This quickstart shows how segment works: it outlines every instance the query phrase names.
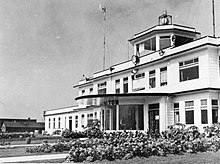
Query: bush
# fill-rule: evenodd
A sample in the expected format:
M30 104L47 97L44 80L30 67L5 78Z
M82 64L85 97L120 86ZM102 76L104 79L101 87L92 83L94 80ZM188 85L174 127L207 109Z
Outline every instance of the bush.
M26 144L30 144L31 142L31 137L27 137L26 140Z
M75 131L74 133L74 131L70 132L69 129L65 129L64 132L63 130L61 136L65 138L73 138L71 139L82 138L87 137L86 132L79 132Z
M13 132L11 133L0 133L0 139L4 139L17 138L26 138L31 136L31 134L27 132Z
M137 132L133 133L128 131L120 132L103 133L103 136L100 138L91 137L90 139L83 141L78 140L74 141L73 146L66 158L67 162L79 162L88 161L92 162L96 160L107 160L124 159L128 159L132 158L136 156L142 157L157 156L165 156L168 154L173 154L194 153L207 151L211 151L215 152L220 149L220 138L218 134L210 138L206 138L204 134L199 133L198 129L195 125L185 129L185 125L178 126L174 125L170 126L168 130L162 133L144 132Z

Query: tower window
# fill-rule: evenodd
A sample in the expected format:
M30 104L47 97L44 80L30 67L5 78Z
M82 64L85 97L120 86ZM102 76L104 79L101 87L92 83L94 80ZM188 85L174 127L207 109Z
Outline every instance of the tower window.
M163 49L167 48L171 46L171 41L170 36L160 36L160 49Z
M155 51L156 49L156 37L152 37L154 38L149 39L144 42L144 49L146 50L150 50Z

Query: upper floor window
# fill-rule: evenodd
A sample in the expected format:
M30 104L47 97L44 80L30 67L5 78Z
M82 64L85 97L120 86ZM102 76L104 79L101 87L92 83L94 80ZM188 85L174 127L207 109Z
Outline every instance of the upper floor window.
M124 78L123 79L123 91L124 93L128 93L128 77Z
M139 74L133 75L133 80L135 80L140 79L145 77L145 73L141 73Z
M106 82L104 82L99 84L98 85L98 94L106 94Z
M115 93L118 94L120 93L120 79L116 79L118 80L115 80Z
M180 82L190 80L199 78L199 65L198 60L199 62L198 58L196 58L182 62L179 63L180 80Z
M85 95L85 90L82 90L82 96Z
M171 46L171 41L170 36L160 36L160 49L163 49L167 48Z
M186 112L185 110L186 114L185 112L186 116L186 124L194 124L194 101L186 101L185 104L185 108Z
M155 70L153 70L149 72L149 88L155 88L156 86L156 77Z
M93 88L90 88L89 91L91 95L93 92Z
M168 85L167 84L167 67L162 67L164 68L160 68L160 86Z
M144 42L144 50L149 50L156 51L156 37L154 37L145 41Z
M137 44L136 45L136 51L139 52L141 52L139 50L139 46L141 45Z

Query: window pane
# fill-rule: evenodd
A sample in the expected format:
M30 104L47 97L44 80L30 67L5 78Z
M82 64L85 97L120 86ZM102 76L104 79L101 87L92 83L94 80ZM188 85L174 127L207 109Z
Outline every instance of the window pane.
M218 123L218 108L213 108L212 111L212 123L215 124L213 123Z
M106 88L98 90L98 94L106 94Z
M156 49L156 37L155 37L153 38L152 38L148 40L147 39L144 43L144 49L147 50L151 50L155 51Z
M218 100L212 100L212 105L218 105Z
M149 81L149 88L155 88L156 84L155 81L156 83L156 78L154 77L155 78L150 78Z
M194 124L194 111L192 110L188 111L186 111L186 124Z
M199 67L197 66L192 67L188 68L180 69L180 82L190 80L199 78Z
M207 124L208 122L207 110L201 110L201 123L203 124Z
M194 105L194 101L186 101L185 103L185 107L188 108L189 107L193 107Z
M123 85L124 89L124 93L128 93L128 83L127 83Z
M174 108L179 108L179 103L174 103Z
M161 36L160 41L160 49L163 49L171 46L171 43L170 36L167 36L162 38Z
M174 114L174 122L176 123L180 122L180 118L179 111L175 111Z
M207 104L207 99L203 99L202 101L201 99L201 106L206 106Z

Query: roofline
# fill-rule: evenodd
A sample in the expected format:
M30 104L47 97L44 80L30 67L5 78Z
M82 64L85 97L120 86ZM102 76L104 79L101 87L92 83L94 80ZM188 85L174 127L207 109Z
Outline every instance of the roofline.
M154 93L130 93L114 94L102 94L90 95L80 96L75 98L75 100L78 100L88 98L99 98L103 97L101 98L110 97L124 97L139 96L170 96L170 93L162 93L156 92Z
M75 100L79 100L89 98L108 98L112 97L116 98L123 97L142 96L169 96L167 97L176 96L178 94L182 94L194 92L210 90L216 90L220 91L220 88L206 87L208 88L202 88L190 90L177 92L172 93L162 92L160 94L160 92L142 93L130 93L114 94L102 94L90 95L80 96L75 98Z
M127 41L131 42L143 36L144 35L146 35L153 32L160 31L162 30L160 29L157 29L153 30L148 33L143 33L143 35L140 35L135 37L135 36L134 34L133 38L132 38ZM174 28L170 29L163 29L163 31L166 30L174 30L183 31L196 34L202 34L199 32L195 31L195 32L182 29Z
M43 111L50 111L62 109L68 108L77 107L79 105L77 105L73 106L63 107L57 108L46 110Z
M183 94L188 93L201 91L210 90L216 90L220 91L220 88L206 87L208 88L203 88L191 90L184 91L176 92L171 95L175 95L174 96L177 94Z
M144 30L135 34L134 33L134 37L136 35L138 35L144 32L152 29L158 26L165 26L163 25L156 25L152 27ZM173 25L177 26L191 29L196 29L193 27L189 27L185 25L176 24L174 23L175 24L170 24L168 25Z
M79 111L79 109L82 109L80 108L73 111L65 112L54 113L50 114L45 114L42 116L46 117L44 116L50 116L60 114L66 114L75 113Z

